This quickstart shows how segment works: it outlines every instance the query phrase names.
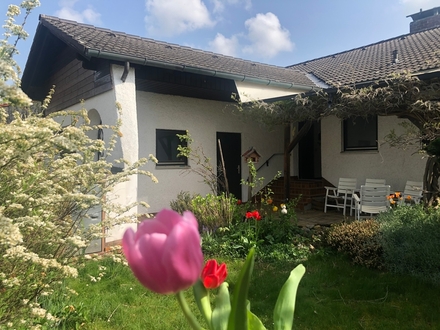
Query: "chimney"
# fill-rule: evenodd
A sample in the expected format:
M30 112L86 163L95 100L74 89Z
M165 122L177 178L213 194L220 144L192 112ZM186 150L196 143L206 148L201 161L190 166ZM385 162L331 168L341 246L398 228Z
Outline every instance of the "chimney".
M431 9L423 11L421 8L420 12L406 16L411 18L414 20L410 24L410 33L418 32L433 28L440 27L440 7L436 7Z

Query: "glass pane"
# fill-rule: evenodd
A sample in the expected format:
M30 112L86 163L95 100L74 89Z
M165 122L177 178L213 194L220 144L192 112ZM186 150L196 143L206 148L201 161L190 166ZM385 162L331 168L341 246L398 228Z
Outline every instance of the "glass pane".
M160 163L157 165L178 164L187 164L186 157L177 157L178 153L177 147L180 145L185 145L185 142L181 142L177 135L177 134L182 135L186 134L186 132L182 130L170 130L156 129L156 157Z
M377 150L377 116L373 116L375 117L363 118L359 117L354 119L350 119L344 120L344 150Z

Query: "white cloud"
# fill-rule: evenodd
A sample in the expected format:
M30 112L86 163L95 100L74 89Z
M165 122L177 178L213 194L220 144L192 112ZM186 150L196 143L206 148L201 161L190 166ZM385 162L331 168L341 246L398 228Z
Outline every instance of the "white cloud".
M79 0L63 0L58 3L61 8L54 14L58 17L75 21L82 23L89 23L95 25L99 25L102 23L101 18L101 14L93 9L93 7L89 5L87 8L81 11L76 10L73 8L78 1Z
M222 13L225 9L225 5L239 5L243 4L246 10L250 10L252 7L252 0L211 0L214 6L213 12L216 13Z
M203 1L199 0L146 0L146 9L148 13L145 20L149 33L153 35L177 35L189 31L214 26L215 22L211 18L209 12Z
M290 39L290 32L281 26L280 22L277 16L270 12L263 14L258 14L254 17L246 20L245 25L248 30L248 38L252 45L246 46L243 50L246 53L261 55L264 58L270 58L276 56L279 52L286 51L292 51L294 47L294 43Z
M219 33L218 32L214 40L209 42L210 49L214 52L219 53L224 55L235 56L239 45L237 36L232 36L231 38L227 38L223 35Z

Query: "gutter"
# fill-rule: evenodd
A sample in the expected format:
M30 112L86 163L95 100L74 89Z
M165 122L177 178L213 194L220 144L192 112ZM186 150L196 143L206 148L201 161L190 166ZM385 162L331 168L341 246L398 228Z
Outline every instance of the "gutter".
M84 53L87 58L93 57L124 62L128 62L145 66L150 66L173 70L178 70L191 73L234 80L236 81L247 82L269 86L290 89L295 89L304 92L310 91L315 89L315 87L290 83L286 83L274 81L273 80L257 78L239 74L235 74L213 70L206 69L183 65L169 63L161 61L149 60L145 58L124 55L93 49L85 49Z

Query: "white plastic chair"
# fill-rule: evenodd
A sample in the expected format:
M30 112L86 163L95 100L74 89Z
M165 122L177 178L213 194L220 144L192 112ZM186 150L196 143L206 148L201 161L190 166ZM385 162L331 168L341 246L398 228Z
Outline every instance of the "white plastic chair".
M365 182L365 186L372 186L376 187L378 186L382 186L386 185L386 180L384 179L369 179L367 178Z
M390 194L390 185L376 186L378 187L373 186L361 185L359 196L356 192L353 196L355 211L355 215L356 219L360 220L361 214L364 213L369 214L371 218L371 216L390 210L390 203L388 198L387 198Z
M384 179L371 179L367 178L365 181L365 186L379 187L382 186L386 185L386 180ZM352 215L352 211L355 211L355 208L354 199L353 199L351 204L350 215ZM356 190L355 193L360 191Z
M327 207L334 207L339 209L343 209L343 214L345 217L346 207L351 207L352 203L352 197L357 185L357 178L340 178L337 187L333 187L325 186L326 192L324 212L327 213ZM351 214L351 208L350 210L350 216Z
M407 181L405 187L404 191L402 195L402 201L401 199L402 204L406 201L404 200L409 200L414 201L415 204L421 203L420 202L423 197L423 182L409 181Z

